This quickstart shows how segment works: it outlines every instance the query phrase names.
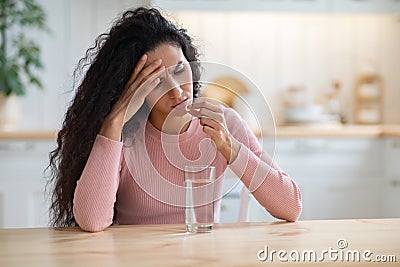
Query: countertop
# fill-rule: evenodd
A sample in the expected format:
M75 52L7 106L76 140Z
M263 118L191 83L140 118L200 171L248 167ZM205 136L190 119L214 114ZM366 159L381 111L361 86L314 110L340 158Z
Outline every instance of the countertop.
M298 126L300 125L293 126L284 125L276 127L276 138L317 137L368 137L372 138L385 137L389 137L400 138L400 125L310 125ZM21 131L0 132L0 140L55 140L57 134L56 130L39 131L37 130L19 130ZM267 133L269 136L275 132L272 131ZM255 133L259 138L260 134Z
M276 131L277 137L369 137L373 138L382 137L400 137L400 125L310 125L308 126L277 126Z
M46 130L42 131L36 130L19 130L15 131L0 131L0 140L16 140L14 141L23 140L55 140L57 136L57 131Z
M216 224L213 233L191 234L185 233L185 225L155 225L113 226L102 232L94 233L83 232L78 228L53 229L49 228L25 229L0 229L0 266L14 267L19 266L69 266L179 266L263 266L280 263L287 264L295 261L297 265L305 266L327 264L342 266L366 265L377 266L398 266L400 259L400 219L358 219L351 220L300 221L293 223L286 222L260 223L226 223Z

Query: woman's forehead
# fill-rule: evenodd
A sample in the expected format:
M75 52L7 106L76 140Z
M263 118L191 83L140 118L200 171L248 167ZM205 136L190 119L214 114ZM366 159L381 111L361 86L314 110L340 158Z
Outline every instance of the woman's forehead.
M161 44L154 49L146 53L148 57L148 59L145 65L146 66L150 65L150 64L156 60L161 59L162 59L162 65L166 67L174 66L180 62L186 62L186 60L181 49L178 45L168 44Z

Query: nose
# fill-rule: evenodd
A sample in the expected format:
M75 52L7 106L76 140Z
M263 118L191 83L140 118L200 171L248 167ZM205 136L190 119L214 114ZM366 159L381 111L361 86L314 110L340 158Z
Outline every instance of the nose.
M182 95L183 91L179 83L177 83L174 79L170 79L170 80L169 84L171 89L168 91L168 95L172 98L178 98Z
M168 93L171 98L179 98L182 94L183 92L182 88L178 85L175 86L175 87L171 89Z

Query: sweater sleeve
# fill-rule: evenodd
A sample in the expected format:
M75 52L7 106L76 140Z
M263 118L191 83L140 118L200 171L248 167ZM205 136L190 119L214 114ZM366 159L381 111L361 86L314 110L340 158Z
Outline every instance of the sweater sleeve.
M274 162L262 148L257 139L246 123L236 115L227 115L227 124L236 125L231 132L234 138L240 142L241 144L237 157L230 165L234 173L239 176L244 184L249 190L260 204L273 216L279 219L290 221L296 221L300 215L302 208L302 198L300 190L295 181Z
M114 204L116 200L116 195L119 184L122 148L123 143L112 140L100 135L97 135L90 154L84 169L78 182L74 193L73 208L74 217L78 225L84 230L92 232L101 231L112 224L114 209Z

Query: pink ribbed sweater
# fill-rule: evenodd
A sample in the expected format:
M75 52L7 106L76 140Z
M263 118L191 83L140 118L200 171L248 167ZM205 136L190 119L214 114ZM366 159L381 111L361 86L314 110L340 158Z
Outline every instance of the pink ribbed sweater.
M262 206L272 215L277 218L292 221L298 220L302 207L301 194L297 185L288 175L278 167L262 149L254 135L243 120L231 109L224 108L224 113L227 126L233 137L241 143L237 157L229 166L224 158L215 148L210 139L203 131L198 119L193 119L187 131L179 135L164 135L148 122L145 125L145 142L139 140L125 147L122 142L113 141L101 135L97 136L85 167L76 187L74 197L73 210L76 221L82 229L89 231L100 231L111 225L113 221L117 224L161 224L184 223L184 209L183 172L180 168L186 164L185 158L200 163L206 164L210 163L217 168L217 177L216 187L219 195L222 196L222 182L224 178L224 171L228 166L238 176ZM215 217L218 222L220 199L216 202ZM117 212L114 219L114 206ZM186 158L180 156L174 157L179 153Z

